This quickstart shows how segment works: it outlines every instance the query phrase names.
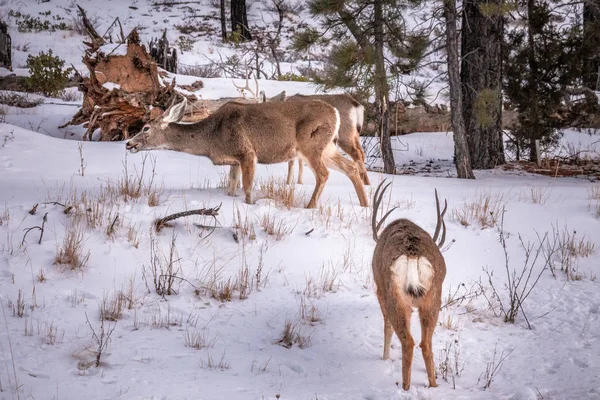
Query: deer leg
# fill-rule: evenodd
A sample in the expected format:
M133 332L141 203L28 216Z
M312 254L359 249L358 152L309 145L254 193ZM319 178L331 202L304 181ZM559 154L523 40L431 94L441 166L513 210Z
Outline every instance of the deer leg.
M294 165L295 159L291 159L293 160L288 161L288 167L287 184L290 185L292 184L293 180Z
M356 157L350 154L354 161L356 162L358 166L361 179L365 185L370 185L370 181L368 175L365 165L365 154L361 144L360 137L355 137L355 145L354 149L356 153Z
M240 176L241 168L239 164L237 165L231 165L230 167L229 178L229 183L227 195L235 197L236 195L237 189L239 185Z
M419 314L421 325L422 336L420 345L425 363L427 373L430 387L437 387L436 376L432 347L432 336L438 319L439 307L434 305L431 312L429 308L426 310L419 309Z
M391 359L390 358L390 354L391 346L393 335L393 327L389 321L387 317L384 316L384 343L383 360Z
M333 154L328 156L326 159L327 166L338 170L344 173L352 182L358 197L360 205L363 207L368 207L368 201L363 183L361 180L356 163L350 161L344 157L336 150Z
M300 156L298 159L297 157L298 165L298 178L297 183L299 184L303 184L303 177L304 165L304 161Z
M306 208L316 208L317 204L329 175L329 171L321 159L308 159L309 166L310 166L314 173L316 178L316 185L310 200Z
M404 390L409 390L411 381L411 373L414 347L415 343L410 333L410 325L411 307L401 306L396 310L395 320L390 321L396 333L400 340L402 347L402 386Z
M245 195L245 202L248 204L253 204L251 195L252 193L252 189L255 172L256 162L256 157L253 155L249 155L241 161L242 182L243 188Z

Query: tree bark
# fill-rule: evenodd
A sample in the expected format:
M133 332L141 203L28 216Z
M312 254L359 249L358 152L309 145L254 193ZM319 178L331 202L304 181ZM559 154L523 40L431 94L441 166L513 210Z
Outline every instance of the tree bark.
M389 86L387 80L385 67L384 50L383 13L382 0L374 0L374 35L376 56L375 75L375 81L376 102L379 114L378 126L382 156L384 165L384 172L388 174L394 174L395 170L395 163L392 150L390 134L388 129L389 117Z
M232 32L237 32L244 41L253 40L249 29L247 18L246 0L231 0L231 12Z
M472 171L468 144L465 131L465 125L462 110L462 93L460 83L460 78L458 50L457 15L456 4L456 0L444 0L444 17L446 21L446 34L447 56L448 70L450 91L451 113L451 122L455 145L455 162L458 178L465 179L474 179L475 177Z
M466 131L472 169L490 169L505 163L502 127L502 49L504 25L504 19L501 13L502 0L472 0L464 3L463 8L462 36L461 83L463 99L462 110ZM485 3L497 6L492 15L483 15L480 6Z
M221 35L223 40L227 40L226 18L225 9L225 0L220 0L220 13L221 31Z
M590 54L590 57L583 59L583 77L585 86L592 90L600 90L600 15L600 0L585 0L583 8L583 24L584 46L588 47L595 50L595 54Z
M535 33L533 17L535 10L535 0L527 0L527 34L528 46L529 82L531 95L537 98L538 88L538 64L536 58ZM532 162L537 162L537 154L535 150L535 135L538 134L534 132L527 145L529 148L529 160ZM531 101L531 106L527 109L528 119L538 115L537 108L539 104L539 100L534 97Z

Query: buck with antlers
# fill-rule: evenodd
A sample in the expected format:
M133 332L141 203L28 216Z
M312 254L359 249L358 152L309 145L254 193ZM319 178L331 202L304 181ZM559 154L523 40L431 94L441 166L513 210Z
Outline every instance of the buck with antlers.
M316 185L307 208L315 208L329 174L328 168L335 168L347 175L354 185L361 206L368 206L368 200L356 166L338 152L334 141L339 129L339 114L335 108L321 101L307 101L295 103L263 103L245 104L233 102L227 103L206 118L191 124L179 124L185 113L188 102L184 101L171 107L160 117L144 126L139 133L126 143L126 148L134 153L141 150L168 149L208 157L216 165L229 165L242 167L231 169L229 194L234 195L239 183L239 170L241 169L243 187L246 202L252 204L251 192L257 163L268 164L285 162L299 156L306 160L316 175Z
M297 95L286 97L285 91L271 98L266 100L267 102L284 101L293 101L322 100L336 108L340 114L340 125L338 145L343 150L352 158L359 168L361 179L365 185L370 185L370 183L365 165L365 156L360 139L360 134L364 121L364 107L349 94ZM294 160L289 162L287 183L291 185L293 178ZM298 183L301 184L303 180L303 163L298 159Z
M446 234L446 227L443 219L447 208L447 201L441 213L436 189L435 194L437 217L437 224L433 238L423 229L407 219L398 219L389 224L379 236L378 233L386 219L395 208L388 211L377 223L377 215L384 194L391 183L384 186L385 179L378 187L374 195L372 221L373 238L377 243L373 254L372 267L377 290L377 295L384 321L384 344L383 359L389 359L392 337L394 330L400 340L402 349L402 386L405 391L410 388L414 341L410 333L410 321L413 306L418 309L421 325L421 347L430 387L437 387L432 348L432 338L441 304L442 286L446 272L446 265L440 250L444 243ZM437 241L441 230L441 240Z

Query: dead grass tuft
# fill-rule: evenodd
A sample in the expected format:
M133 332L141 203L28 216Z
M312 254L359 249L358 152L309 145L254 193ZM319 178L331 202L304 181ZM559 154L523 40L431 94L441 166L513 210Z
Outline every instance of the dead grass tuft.
M289 209L302 207L304 191L299 185L287 185L283 179L271 176L267 181L260 181L259 184L260 191L262 192L264 197L275 201L278 206Z
M482 229L496 226L507 203L502 192L483 192L475 195L474 199L466 201L461 205L453 210L452 215L453 220L458 222L465 227L477 224Z
M109 295L104 294L102 302L100 305L100 317L102 320L115 322L119 320L123 317L123 310L125 306L126 302L126 298L119 292L113 292Z
M206 348L210 348L214 347L217 337L208 338L207 334L204 330L192 329L187 326L185 332L183 333L184 341L185 346L199 350Z
M289 319L286 318L283 331L280 338L277 340L277 344L289 349L295 344L300 348L303 349L311 346L311 336L304 334L301 330L301 326L297 322L293 322Z
M275 238L275 240L279 241L292 233L295 227L289 226L283 218L278 218L273 214L267 211L260 219L260 224L266 234Z
M54 262L53 264L64 266L72 270L77 270L79 271L85 268L89 260L90 252L85 253L84 246L84 242L85 240L83 230L80 225L72 224L66 228L65 235L62 244L58 247Z

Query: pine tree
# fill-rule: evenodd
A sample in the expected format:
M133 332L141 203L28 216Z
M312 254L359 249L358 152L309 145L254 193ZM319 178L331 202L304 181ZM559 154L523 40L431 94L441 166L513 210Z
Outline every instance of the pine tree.
M313 74L312 78L325 89L340 87L347 88L358 97L364 99L374 94L378 113L378 127L384 164L384 173L394 173L395 168L388 126L388 107L391 93L397 86L398 75L409 73L416 68L428 44L428 38L418 33L407 33L403 22L402 13L410 6L419 2L406 0L309 0L308 5L310 13L321 22L319 29L308 27L297 33L294 38L294 49L303 52L319 46L329 46L323 72Z
M546 0L526 0L522 6L526 12L525 28L512 30L507 36L505 46L505 69L504 79L505 93L518 112L518 123L512 128L513 142L518 158L524 150L528 151L530 161L536 161L535 140L540 140L542 147L556 144L561 134L559 129L579 117L580 112L585 112L582 106L594 107L593 96L586 92L585 102L577 106L571 105L568 96L574 93L582 75L582 34L580 26L576 24L565 24L553 14L550 2Z

